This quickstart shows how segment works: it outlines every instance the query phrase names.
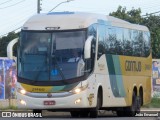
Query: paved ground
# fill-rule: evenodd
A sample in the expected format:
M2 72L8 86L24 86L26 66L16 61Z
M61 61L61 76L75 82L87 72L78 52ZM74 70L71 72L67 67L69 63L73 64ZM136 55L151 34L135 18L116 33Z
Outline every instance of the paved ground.
M59 119L62 120L70 119L75 120L75 119L80 120L91 120L91 118L71 118L70 113L68 112L51 112L44 110L42 114L43 117L41 118L19 118L15 117L3 118L0 117L0 120L2 119L3 120L3 119L6 120L29 120L27 119L32 120L47 120L45 119L49 120L47 119L52 120L50 119L55 120ZM129 120L127 119L132 120L160 120L160 117L144 117L145 116L141 117L117 117L115 112L107 111L100 111L99 116L99 117L95 119L100 120L107 120L105 119L110 120ZM160 111L160 109L147 109L143 108L142 111L141 115L142 114L148 112L150 113L150 111L153 113L159 113ZM32 112L30 109L28 112ZM12 112L14 112L13 109ZM160 116L160 114L158 115Z
M0 120L64 120L68 119L75 120L92 120L89 118L70 118L62 117L60 118L46 118L48 119L44 118L39 118L41 119L37 118L0 118ZM142 118L143 117L136 118L138 117L127 118L129 117L124 118L124 117L117 118L113 117L98 117L100 118L96 118L96 120L160 120L160 119L154 118L150 118L144 117Z

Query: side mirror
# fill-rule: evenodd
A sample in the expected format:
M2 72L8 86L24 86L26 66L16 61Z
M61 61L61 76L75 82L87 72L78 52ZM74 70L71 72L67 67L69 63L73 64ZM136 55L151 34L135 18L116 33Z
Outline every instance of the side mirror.
M84 50L84 58L87 59L91 58L91 45L93 38L93 36L89 36L86 41L85 43Z
M14 39L10 42L9 43L7 47L7 57L10 59L14 59L13 52L13 46L17 43L19 38L16 38Z

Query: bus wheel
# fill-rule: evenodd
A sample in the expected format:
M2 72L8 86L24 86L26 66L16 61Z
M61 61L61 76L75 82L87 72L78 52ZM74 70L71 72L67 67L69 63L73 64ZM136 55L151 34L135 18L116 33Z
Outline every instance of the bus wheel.
M90 117L93 118L97 118L98 116L98 111L101 106L101 95L98 91L97 104L96 108L92 109L90 112Z
M139 95L140 93L139 97L139 101L141 106L143 105L143 91L140 91Z
M126 116L125 115L125 113L124 108L122 108L116 111L117 115L117 116L122 117Z
M38 113L41 114L42 117L42 110L40 110L34 109L33 111L33 115L34 114Z
M73 116L74 118L79 117L80 113L79 111L71 111L70 113L72 118Z
M34 108L33 113L42 113L42 110L39 110L35 109Z
M88 117L89 113L89 111L81 111L80 113L80 117Z
M135 116L137 109L137 98L135 94L135 92L133 92L132 99L132 104L129 108L128 106L128 112L127 116L133 116L131 117Z
M137 106L136 113L140 113L141 102L140 98L141 100L141 98L137 96L137 104L136 108Z

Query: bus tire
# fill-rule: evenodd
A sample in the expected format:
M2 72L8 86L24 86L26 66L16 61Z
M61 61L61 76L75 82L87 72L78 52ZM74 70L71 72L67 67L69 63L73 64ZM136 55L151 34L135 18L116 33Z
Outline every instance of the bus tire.
M42 113L42 110L39 110L35 109L34 108L33 113Z
M140 90L139 95L139 100L141 107L143 104L143 90Z
M33 114L34 114L38 113L42 115L42 110L34 109L33 110Z
M125 116L125 112L123 107L122 109L117 110L116 113L118 117L124 117Z
M101 93L98 92L97 103L96 108L92 109L90 112L90 118L97 118L98 116L98 111L101 106L101 102L102 96L101 98Z
M70 111L71 117L76 118L80 116L80 112L78 111Z
M137 98L135 92L133 92L132 99L132 104L129 108L128 106L127 112L128 110L127 116L131 116L131 117L135 116L137 109Z
M84 111L86 110L80 112L80 117L88 117L89 113L89 111Z
M140 113L141 102L140 99L141 99L139 95L139 98L137 95L136 99L137 97L137 106L136 113Z

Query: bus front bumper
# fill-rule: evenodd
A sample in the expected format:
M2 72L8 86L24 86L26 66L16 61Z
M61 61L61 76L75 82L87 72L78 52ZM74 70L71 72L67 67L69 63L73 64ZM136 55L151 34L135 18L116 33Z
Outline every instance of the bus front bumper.
M18 102L17 103L18 109L56 109L54 110L59 109L67 109L74 108L72 109L77 108L84 108L95 107L89 104L89 102L90 102L87 96L86 92L82 91L81 93L77 94L73 94L68 96L62 97L46 98L40 98L32 97L25 95L23 95L17 92L17 98Z

